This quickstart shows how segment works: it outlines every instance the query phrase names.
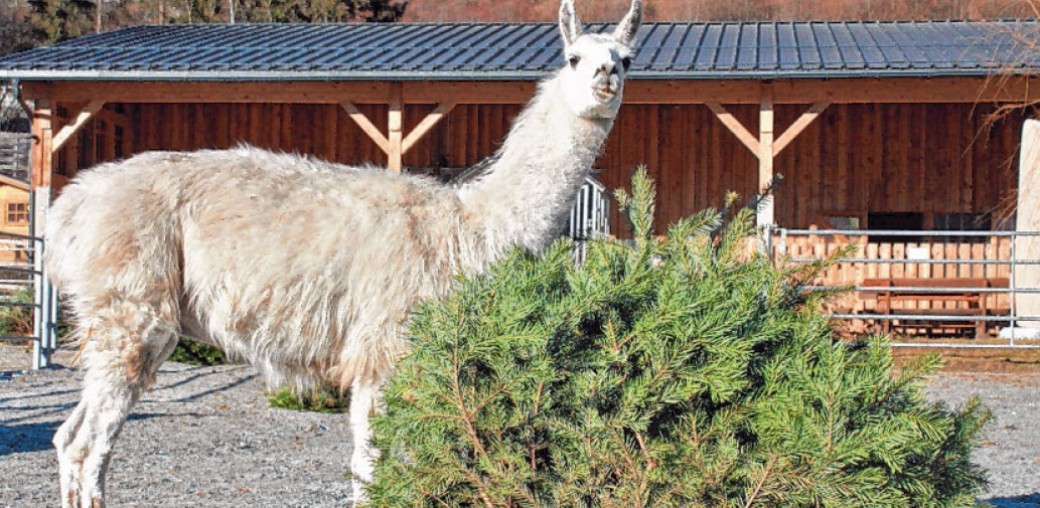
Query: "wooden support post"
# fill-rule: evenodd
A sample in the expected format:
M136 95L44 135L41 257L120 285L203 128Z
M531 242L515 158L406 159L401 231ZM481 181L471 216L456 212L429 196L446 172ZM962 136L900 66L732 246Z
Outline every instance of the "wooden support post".
M400 173L402 166L402 156L415 146L420 139L455 107L456 102L452 101L441 102L405 136L403 132L403 102L401 96L393 92L394 88L400 92L400 87L393 87L391 95L388 122L388 129L389 137L385 136L352 102L346 101L339 103L354 121L377 145L388 157L388 169Z
M31 193L32 199L32 221L30 235L36 237L42 236L46 223L46 218L51 199L51 189L50 184L53 171L52 157L54 112L51 102L48 98L37 98L32 116L32 130L34 142L32 157ZM33 369L47 367L50 363L50 353L53 347L51 339L50 298L50 284L46 276L43 261L43 242L33 238L33 269L34 304L38 305L38 311L34 313Z
M31 183L33 189L41 187L49 187L52 170L51 163L53 139L52 127L54 113L50 101L46 99L37 99L32 117L32 132L34 140Z
M396 172L401 172L403 163L403 135L402 131L403 127L403 118L402 87L401 83L392 83L390 92L388 119L388 170Z
M771 92L766 90L761 99L759 118L758 154L759 164L759 191L763 192L773 184L774 156L774 115L773 100ZM769 195L758 205L757 222L758 227L772 226L775 221L775 200L773 195Z
M104 106L105 101L95 100L89 102L80 112L72 123L65 126L54 136L51 151L55 152L60 149L67 140L77 132Z
M763 191L772 185L774 176L774 159L785 148L830 105L826 102L816 102L774 141L774 100L771 87L762 89L759 112L759 132L757 136L753 134L718 102L707 102L706 104L725 126L755 155L759 162L759 192ZM773 225L775 221L775 198L770 196L758 206L757 226Z

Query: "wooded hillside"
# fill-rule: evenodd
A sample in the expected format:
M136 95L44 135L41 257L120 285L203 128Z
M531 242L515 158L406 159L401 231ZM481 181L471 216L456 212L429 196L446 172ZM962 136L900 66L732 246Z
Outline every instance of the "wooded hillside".
M1040 16L1040 0L745 0L645 0L645 14L649 20L788 20L843 19L911 20L944 19L986 19ZM402 21L548 21L553 19L559 4L557 0L411 0ZM576 5L583 20L618 20L624 13L628 2L624 0L577 0Z

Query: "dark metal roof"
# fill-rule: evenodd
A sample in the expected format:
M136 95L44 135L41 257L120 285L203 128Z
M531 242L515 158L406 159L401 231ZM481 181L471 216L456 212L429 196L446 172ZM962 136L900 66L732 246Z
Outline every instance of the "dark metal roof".
M139 26L85 37L0 58L0 77L30 80L338 80L382 79L403 80L537 80L558 67L562 60L555 23L351 24L234 24ZM1040 20L987 22L744 22L722 23L665 22L649 23L640 28L631 79L738 79L939 76L980 76L999 72L1015 73L1040 71L1040 55L1035 47L1040 39ZM612 29L610 24L589 24L587 30L602 31Z

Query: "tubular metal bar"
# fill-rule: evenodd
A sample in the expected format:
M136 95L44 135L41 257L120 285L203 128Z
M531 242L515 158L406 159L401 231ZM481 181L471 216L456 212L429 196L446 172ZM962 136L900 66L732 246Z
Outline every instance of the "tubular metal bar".
M923 348L978 349L1040 349L1040 344L971 344L949 343L915 343L889 342L890 347L907 348Z
M31 235L24 235L15 233L5 232L0 232L0 239L8 239L22 240L27 242L25 243L31 243L32 239L33 239Z
M827 229L816 230L804 229L783 229L788 235L807 236L919 236L944 237L1033 237L1040 236L1040 231L968 231L946 230L849 230Z
M975 293L1040 293L1040 288L1017 288L1013 290L1010 288L978 287L974 288L966 287L929 287L887 286L856 286L855 291L872 292L889 292L912 293L944 294Z
M1012 321L1012 316L979 315L969 314L962 315L948 314L946 315L940 314L859 314L836 313L825 315L833 319L860 319L883 320L911 320L934 321L976 321L999 322ZM1020 321L1040 321L1040 317L1028 317L1018 316L1013 319Z
M0 307L31 307L35 308L38 307L38 304L31 302L25 302L9 301L0 299Z
M940 293L956 294L969 292L974 293L995 293L999 294L1010 293L1040 293L1040 288L1034 287L1023 288L997 287L973 287L938 287L908 286L852 286L846 287L824 286L807 286L800 286L800 289L813 291L836 292L852 291L871 292L886 292L927 293L931 294Z
M899 258L837 258L836 263L843 263L886 264L928 264L973 265L1040 265L1040 259L1012 260L957 259L953 258L947 259L921 259ZM787 258L788 262L807 263L820 261L820 258L808 258L801 257L797 258Z
M0 267L0 270L5 271L11 271L24 273L29 274L37 274L38 272L34 269L30 267L20 267L8 266Z
M33 336L4 335L0 335L0 342L4 342L35 341L35 337Z

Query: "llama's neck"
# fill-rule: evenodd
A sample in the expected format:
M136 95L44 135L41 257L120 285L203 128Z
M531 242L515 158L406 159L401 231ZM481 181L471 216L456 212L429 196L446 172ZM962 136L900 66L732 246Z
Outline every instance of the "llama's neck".
M538 94L517 118L488 173L477 181L460 189L460 197L486 244L473 246L492 259L515 244L536 252L547 247L559 234L577 191L598 155L613 123L613 119L587 119L578 117L565 102L559 78L551 78L540 85Z

